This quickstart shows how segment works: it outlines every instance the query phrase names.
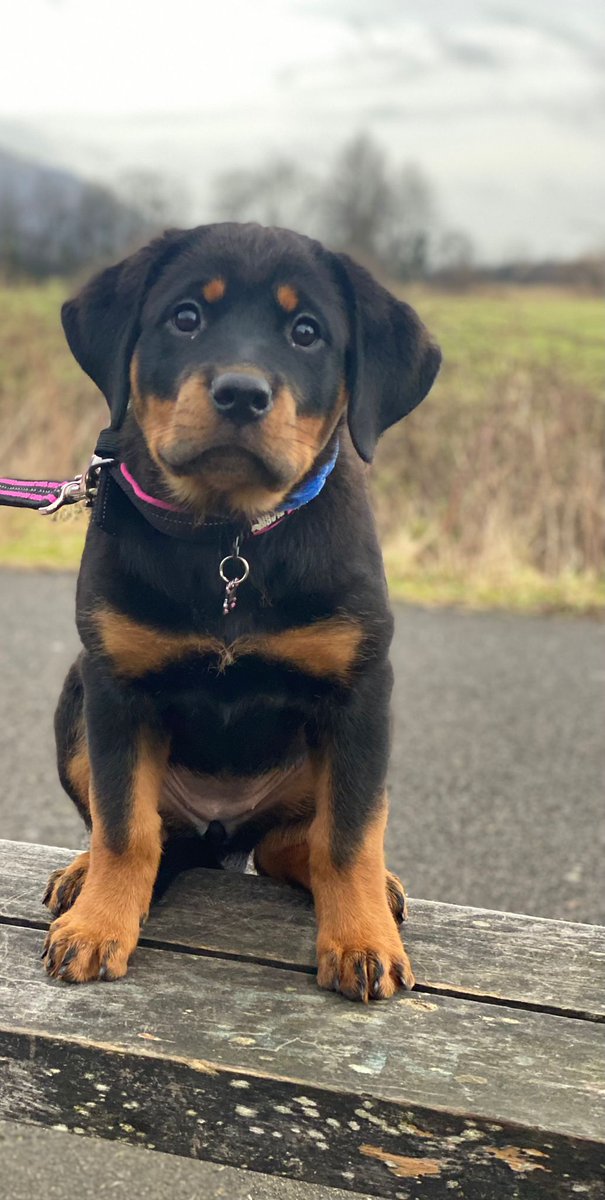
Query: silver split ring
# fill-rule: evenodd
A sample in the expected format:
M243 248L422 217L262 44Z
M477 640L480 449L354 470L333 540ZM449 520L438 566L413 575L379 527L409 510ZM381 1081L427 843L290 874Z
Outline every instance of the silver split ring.
M228 555L220 562L219 569L219 574L221 579L227 584L241 584L247 579L250 571L250 567L248 561L240 555ZM226 575L224 569L226 565L231 562L238 563L242 565L243 572L240 577L236 575L233 579Z

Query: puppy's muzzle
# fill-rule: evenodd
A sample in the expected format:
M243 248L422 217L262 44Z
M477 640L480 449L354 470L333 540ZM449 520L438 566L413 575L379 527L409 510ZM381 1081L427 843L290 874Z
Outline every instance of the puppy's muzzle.
M220 415L238 425L260 420L273 408L273 398L271 386L263 376L252 375L244 373L229 372L218 375L212 383L210 390L215 408Z

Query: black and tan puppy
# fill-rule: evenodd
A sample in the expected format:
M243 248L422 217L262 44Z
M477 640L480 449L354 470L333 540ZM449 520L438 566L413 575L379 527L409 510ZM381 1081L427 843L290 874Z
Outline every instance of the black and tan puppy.
M441 357L412 308L396 300L351 260L286 230L222 224L166 234L126 261L100 274L63 310L64 331L75 358L103 391L114 414L130 400L115 467L105 468L86 544L77 591L77 622L84 650L67 677L56 718L59 768L63 784L91 829L90 851L50 879L46 900L55 917L46 944L47 971L73 983L124 976L150 903L161 862L177 844L189 863L204 846L219 860L252 852L259 872L311 889L318 919L318 984L363 1001L389 996L414 978L396 926L403 909L403 889L384 864L391 672L388 657L392 626L381 556L367 497L365 469L381 433L420 403L435 378Z

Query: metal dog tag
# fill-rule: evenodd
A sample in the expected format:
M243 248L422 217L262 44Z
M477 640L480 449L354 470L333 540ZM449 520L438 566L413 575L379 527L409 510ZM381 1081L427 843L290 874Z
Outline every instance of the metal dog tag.
M235 609L237 602L237 589L248 577L250 570L248 561L239 554L240 542L240 536L234 542L232 554L228 555L221 560L219 567L219 574L225 585L225 594L223 604L223 615L227 615ZM235 568L235 574L227 574L226 569L231 563Z

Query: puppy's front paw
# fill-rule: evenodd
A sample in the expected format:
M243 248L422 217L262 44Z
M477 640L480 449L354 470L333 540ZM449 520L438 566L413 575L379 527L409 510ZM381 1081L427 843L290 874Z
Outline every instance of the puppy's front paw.
M349 999L365 1002L388 998L400 989L412 990L415 980L409 959L393 927L389 916L389 926L383 931L377 930L361 938L357 936L345 937L338 942L327 940L320 936L318 943L318 983L320 987L340 992Z
M111 920L103 921L102 916L90 914L80 900L69 910L51 924L44 946L43 957L48 974L66 981L80 983L96 980L112 981L126 975L129 959L137 944L139 931L138 921L133 927L131 922Z

